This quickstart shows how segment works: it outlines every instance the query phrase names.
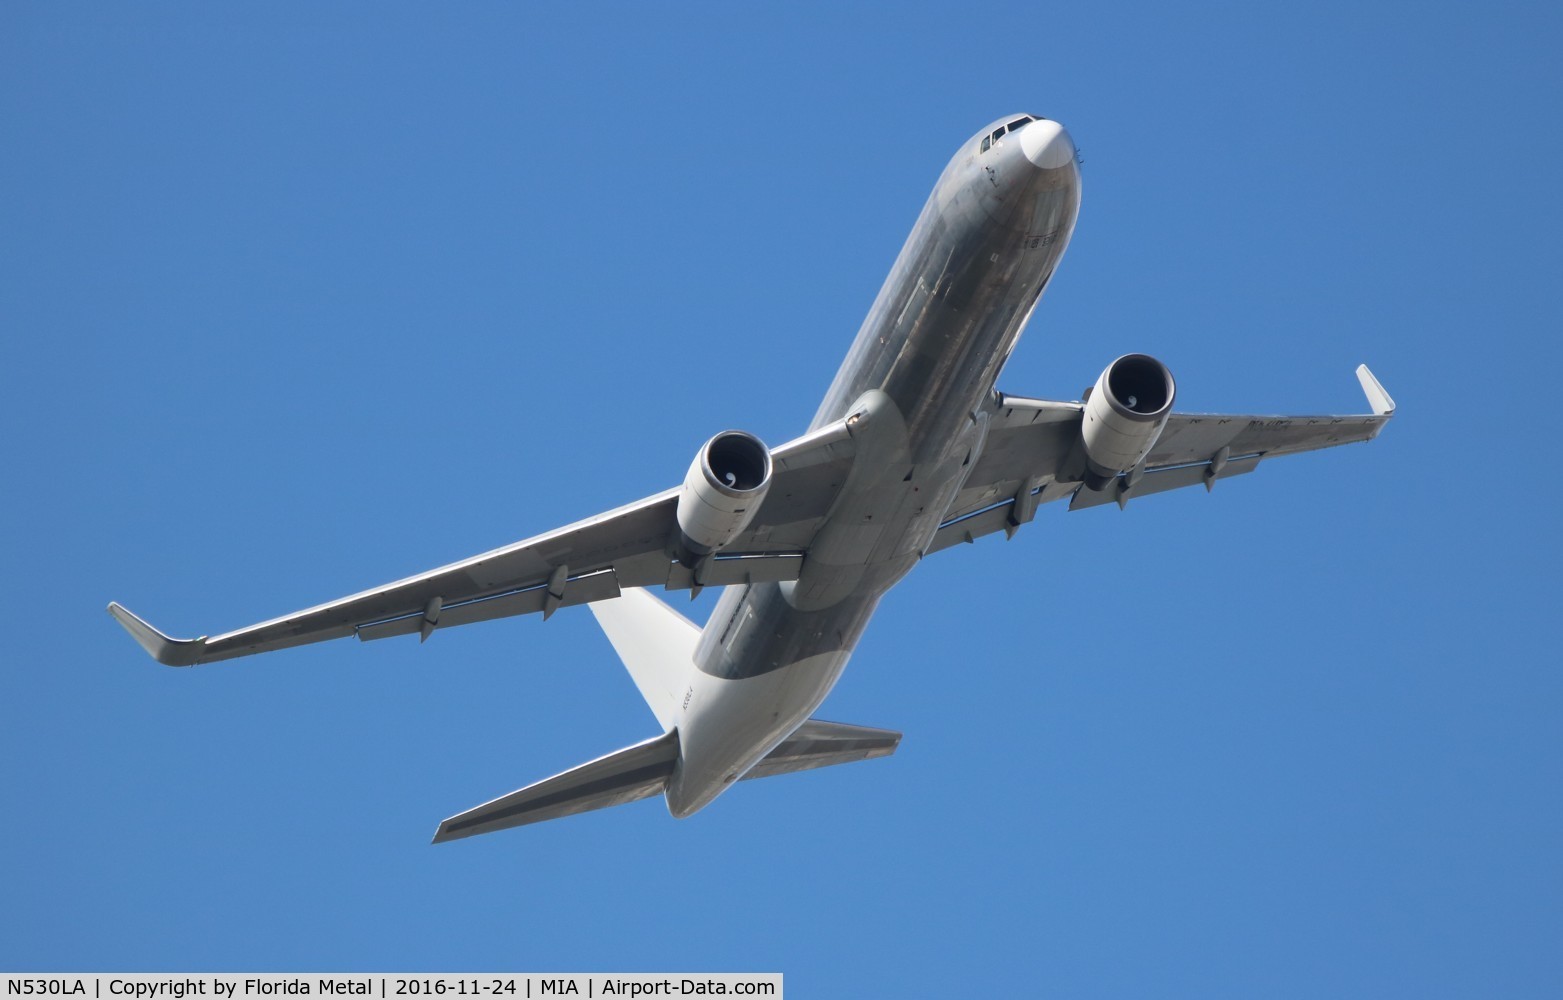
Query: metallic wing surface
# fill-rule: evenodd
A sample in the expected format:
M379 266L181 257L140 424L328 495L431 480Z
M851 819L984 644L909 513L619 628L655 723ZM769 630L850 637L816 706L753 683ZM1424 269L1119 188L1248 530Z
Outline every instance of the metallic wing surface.
M111 603L108 610L157 661L170 666L190 666L354 635L363 641L414 634L425 640L437 629L541 611L546 618L559 608L615 598L629 587L661 587L672 590L794 579L808 543L843 480L852 452L852 437L844 420L779 447L770 453L775 479L753 519L717 556L685 566L670 553L670 541L678 535L677 510L681 491L675 488L579 522L395 582L215 636L186 639L170 638L119 604Z
M1114 503L1125 507L1129 500L1187 486L1202 485L1211 490L1216 481L1252 472L1262 460L1374 439L1392 417L1396 406L1365 364L1355 370L1372 412L1359 415L1279 416L1173 413L1144 459L1093 491L1070 477L1071 463L1078 461L1084 404L997 395L986 447L927 551L933 552L1001 530L1011 533L1030 519L1040 504L1070 497L1070 511Z

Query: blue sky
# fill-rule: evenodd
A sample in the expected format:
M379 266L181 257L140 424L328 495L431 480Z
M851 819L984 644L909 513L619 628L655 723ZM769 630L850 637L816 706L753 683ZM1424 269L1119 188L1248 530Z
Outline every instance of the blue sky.
M0 12L0 307L7 641L0 691L0 968L80 970L781 970L794 996L1051 994L1081 997L1555 996L1563 981L1563 685L1556 642L1558 290L1560 13L1545 5L903 5L893 17L866 6L88 5L9 3ZM1379 442L1275 463L1222 487L1074 514L1048 507L1026 531L931 557L891 595L821 716L906 732L892 760L747 784L685 822L654 801L436 848L426 843L441 817L654 733L655 723L585 610L450 631L430 642L334 643L182 672L153 665L102 611L115 598L178 635L222 631L521 538L670 486L711 432L739 425L776 444L803 430L944 162L984 122L1021 110L1065 121L1085 155L1085 196L1075 243L1000 383L1007 391L1074 399L1117 354L1146 350L1169 363L1185 409L1309 413L1360 409L1352 367L1369 361L1402 408Z

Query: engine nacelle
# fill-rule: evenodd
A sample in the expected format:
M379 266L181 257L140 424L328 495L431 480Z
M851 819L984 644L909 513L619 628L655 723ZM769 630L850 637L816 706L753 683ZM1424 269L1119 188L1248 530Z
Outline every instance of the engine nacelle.
M681 558L704 556L721 549L740 533L753 518L769 489L772 473L770 451L756 436L740 431L726 431L715 436L699 450L687 473L677 505L676 516L680 532Z
M1115 360L1103 371L1086 400L1082 426L1083 444L1086 457L1085 485L1092 490L1101 490L1116 476L1134 468L1154 446L1170 415L1175 393L1175 384L1171 373L1159 360L1143 354L1129 354Z

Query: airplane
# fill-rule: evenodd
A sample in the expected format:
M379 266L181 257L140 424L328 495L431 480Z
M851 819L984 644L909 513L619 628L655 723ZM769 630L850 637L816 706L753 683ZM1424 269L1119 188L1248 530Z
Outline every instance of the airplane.
M224 634L172 639L115 602L107 610L157 661L172 666L191 666L348 636L364 641L415 635L423 642L443 628L588 604L660 725L661 734L452 816L438 825L436 844L663 794L671 815L687 818L741 780L891 755L901 733L815 719L884 595L926 556L1001 531L1012 537L1046 503L1067 499L1070 511L1128 501L1251 473L1262 460L1375 438L1394 413L1394 403L1365 365L1355 370L1371 412L1352 416L1287 417L1174 412L1175 381L1162 361L1134 352L1112 360L1080 401L1055 401L1001 393L995 382L1069 245L1082 196L1078 154L1068 130L1054 120L1022 113L997 120L966 141L946 166L806 433L773 449L741 429L718 432L698 450L681 485L591 518L399 581ZM704 587L725 588L702 629L648 590L699 592Z

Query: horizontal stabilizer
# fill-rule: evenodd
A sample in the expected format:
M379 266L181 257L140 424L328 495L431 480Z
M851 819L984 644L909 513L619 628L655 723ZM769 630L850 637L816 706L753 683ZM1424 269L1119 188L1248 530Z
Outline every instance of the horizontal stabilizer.
M533 784L442 821L433 840L434 844L643 799L662 792L669 780L680 752L676 731L615 752Z
M680 753L676 730L550 777L442 821L432 842L439 843L644 799L663 791L672 775ZM893 731L809 719L745 774L745 780L891 755L903 734Z
M903 734L894 731L811 719L806 721L786 739L744 775L744 780L887 756L894 753Z

